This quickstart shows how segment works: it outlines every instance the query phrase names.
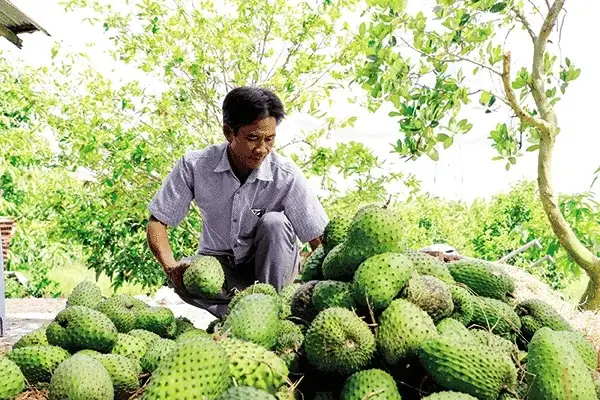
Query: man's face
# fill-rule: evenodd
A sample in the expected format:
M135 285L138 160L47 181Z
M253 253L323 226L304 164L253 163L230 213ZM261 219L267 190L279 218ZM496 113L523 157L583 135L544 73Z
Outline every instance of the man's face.
M267 117L252 124L241 127L235 136L230 129L226 135L236 167L247 169L254 169L258 168L272 149L275 141L276 127L276 119L273 117Z

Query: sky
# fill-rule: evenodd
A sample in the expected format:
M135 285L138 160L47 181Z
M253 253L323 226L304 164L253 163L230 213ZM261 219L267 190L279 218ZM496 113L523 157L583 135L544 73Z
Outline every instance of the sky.
M496 152L490 147L489 132L499 121L507 120L508 115L484 114L480 111L467 116L474 125L470 133L460 138L450 149L441 151L440 161L435 162L425 157L415 161L406 162L391 152L391 146L399 137L397 122L386 114L391 110L384 108L374 115L357 106L338 101L331 111L336 115L356 115L358 118L354 127L335 132L333 141L364 140L385 163L390 170L414 174L422 183L422 188L434 195L449 199L469 202L476 198L488 198L497 193L509 191L511 184L523 179L536 179L537 153L529 153L507 172L503 162L491 161ZM557 139L553 168L555 191L563 193L574 193L589 190L594 171L600 166L600 135L595 118L597 110L595 94L600 92L600 82L594 71L600 63L600 54L592 49L597 46L589 39L600 37L600 27L596 19L600 12L600 1L572 2L566 1L568 12L562 36L562 51L582 70L580 78L570 85L566 96L556 105L561 132ZM101 27L94 28L81 21L81 15L66 13L56 0L11 0L22 10L48 30L52 36L48 37L39 32L21 35L25 46L20 50L0 38L0 50L36 65L47 63L50 57L50 50L56 41L72 50L80 49L89 54L93 63L116 79L136 76L135 71L115 65L112 59L102 53L106 43ZM288 139L305 129L318 126L316 120L301 114L288 117L279 128L278 135ZM513 64L530 63L531 42L524 36L516 36L507 46L513 54ZM428 16L434 0L413 0L408 2L409 11L422 11ZM600 193L600 184L593 189Z

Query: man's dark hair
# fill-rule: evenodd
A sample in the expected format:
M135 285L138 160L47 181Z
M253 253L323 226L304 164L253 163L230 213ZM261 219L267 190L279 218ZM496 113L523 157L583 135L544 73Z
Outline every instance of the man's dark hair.
M228 93L225 98L222 105L223 123L228 125L236 135L239 128L245 125L251 124L258 120L270 117L274 117L278 125L283 120L285 113L283 104L276 94L269 90L263 88L257 87L244 86L235 88Z

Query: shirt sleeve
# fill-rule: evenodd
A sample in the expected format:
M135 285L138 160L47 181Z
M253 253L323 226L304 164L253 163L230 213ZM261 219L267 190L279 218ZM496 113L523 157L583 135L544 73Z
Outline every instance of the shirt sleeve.
M179 159L167 177L163 182L160 188L151 201L148 206L150 213L160 221L172 227L177 226L185 218L189 211L190 205L194 195L194 182L193 169L184 156Z
M317 196L310 186L307 180L299 168L295 167L293 176L288 186L288 190L283 200L284 212L291 223L298 238L304 243L308 242L322 235L326 226L329 222L329 218Z

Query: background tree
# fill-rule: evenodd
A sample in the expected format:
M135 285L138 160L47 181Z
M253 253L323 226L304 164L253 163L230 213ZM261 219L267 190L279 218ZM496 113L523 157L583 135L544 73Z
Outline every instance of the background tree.
M398 118L402 136L395 145L396 151L404 157L415 159L423 154L438 160L438 142L446 148L452 145L456 136L469 132L474 125L464 117L465 105L475 101L489 112L508 109L515 115L507 122L500 123L489 133L493 148L499 153L496 159L505 161L507 170L517 162L522 150L538 152L538 183L540 199L554 233L569 255L590 277L589 285L580 302L585 308L600 309L600 258L580 241L562 213L552 186L552 157L556 137L560 131L554 106L570 84L580 73L571 60L560 52L560 16L566 14L563 8L565 0L546 1L436 0L432 19L419 12L413 15L405 11L406 1L370 0L369 21L360 25L357 45L367 60L358 59L356 70L357 79L371 97L369 107L375 111L384 102L390 102L396 110L389 115ZM507 39L519 34L528 36L532 44L531 64L517 69L511 63L511 55L505 46Z

